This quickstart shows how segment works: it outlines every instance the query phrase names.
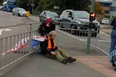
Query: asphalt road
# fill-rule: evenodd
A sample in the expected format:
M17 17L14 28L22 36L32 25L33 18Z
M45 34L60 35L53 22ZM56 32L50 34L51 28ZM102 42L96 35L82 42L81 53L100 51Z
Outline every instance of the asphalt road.
M0 11L0 38L7 36L9 36L22 33L28 32L30 27L28 26L30 25L26 25L24 24L36 23L36 22L32 20L25 17L23 17L13 16L12 13L8 12ZM13 25L15 26L12 26Z

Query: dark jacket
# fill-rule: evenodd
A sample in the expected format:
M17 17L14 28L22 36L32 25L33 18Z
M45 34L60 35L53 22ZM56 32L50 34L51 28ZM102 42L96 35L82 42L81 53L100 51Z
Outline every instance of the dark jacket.
M114 27L111 29L116 30L116 16L111 23L111 25Z
M46 27L44 22L43 24L41 24L38 30L41 36L43 36L49 33L50 31L55 30L55 24L51 24L51 26L50 27Z
M46 40L45 41L40 43L41 50L41 54L47 54L45 53L51 54L51 51L54 51L58 49L56 46L55 49L53 49L54 45L53 43L53 39L49 39L51 40L52 49L49 50L47 49L48 45L48 39Z

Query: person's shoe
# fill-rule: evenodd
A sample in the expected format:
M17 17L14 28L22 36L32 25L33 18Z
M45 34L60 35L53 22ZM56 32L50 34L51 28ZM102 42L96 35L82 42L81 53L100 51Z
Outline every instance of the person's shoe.
M72 58L70 57L66 58L68 59L63 59L62 63L65 64L69 63L67 62Z
M69 63L75 62L76 60L76 58L72 58L72 56L68 62Z

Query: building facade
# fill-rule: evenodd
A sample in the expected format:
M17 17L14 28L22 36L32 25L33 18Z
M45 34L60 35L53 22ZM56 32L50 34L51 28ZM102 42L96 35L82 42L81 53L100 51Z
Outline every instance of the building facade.
M112 16L116 16L116 0L112 0L112 5L110 7L110 15Z
M99 2L102 7L103 5L103 13L105 14L109 14L110 12L110 7L112 4L112 0L96 0L96 2Z

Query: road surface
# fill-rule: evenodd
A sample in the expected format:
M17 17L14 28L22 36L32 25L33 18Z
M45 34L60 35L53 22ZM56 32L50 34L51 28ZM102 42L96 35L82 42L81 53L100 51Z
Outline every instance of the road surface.
M7 36L9 36L22 33L27 32L28 32L30 27L28 26L30 25L21 25L23 24L27 24L34 23L36 22L32 20L24 17L13 16L12 13L8 12L0 11L0 38ZM15 25L12 27L10 26Z

